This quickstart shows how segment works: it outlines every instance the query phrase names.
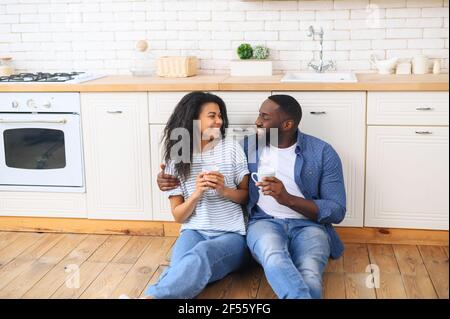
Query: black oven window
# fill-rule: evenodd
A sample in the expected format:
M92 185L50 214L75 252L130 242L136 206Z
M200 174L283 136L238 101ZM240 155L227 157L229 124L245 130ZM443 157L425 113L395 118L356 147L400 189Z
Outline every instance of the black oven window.
M66 164L65 147L64 132L60 130L50 129L24 128L19 129L9 129L4 131L3 136L4 140L6 165L11 168L34 169L55 169L64 168Z

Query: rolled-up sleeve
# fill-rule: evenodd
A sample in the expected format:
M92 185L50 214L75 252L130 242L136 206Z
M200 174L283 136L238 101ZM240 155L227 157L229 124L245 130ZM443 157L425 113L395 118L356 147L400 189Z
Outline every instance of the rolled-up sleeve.
M314 201L318 208L318 223L329 223L338 224L344 219L346 211L346 197L342 167L341 161L338 154L336 152L331 146L326 146L323 151L323 168L320 182L319 199L315 199Z
M179 195L183 196L183 191L181 187L181 185L180 185L175 188L171 190L165 191L163 192L166 197L169 198L173 196L177 196ZM170 162L166 164L165 173L166 174L172 175L177 177L180 178L177 174L175 168L173 161L170 161Z
M236 143L234 146L235 155L234 158L234 181L235 185L239 185L242 181L245 175L249 174L248 166L246 156L244 152L244 151L240 145Z

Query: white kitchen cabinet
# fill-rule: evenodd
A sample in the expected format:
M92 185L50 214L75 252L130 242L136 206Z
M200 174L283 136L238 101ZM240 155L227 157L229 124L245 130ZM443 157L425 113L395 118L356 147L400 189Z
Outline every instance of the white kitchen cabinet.
M321 139L329 143L338 153L342 162L347 202L347 212L344 220L338 226L349 226L362 227L364 215L364 172L365 150L365 113L366 107L365 102L366 96L365 92L271 92L275 94L287 94L293 96L300 104L302 108L302 119L299 127L303 132Z
M366 181L365 226L429 229L439 229L448 230L449 212L448 130L448 92L368 92L368 128Z
M152 220L151 203L149 137L147 93L82 93L81 95L86 181L88 217L98 219L145 220Z
M368 131L366 193L366 211L365 226L380 227L431 229L439 229L448 230L449 224L449 170L448 166L449 158L449 152L448 127L434 127L418 126L414 127L386 126L369 126Z

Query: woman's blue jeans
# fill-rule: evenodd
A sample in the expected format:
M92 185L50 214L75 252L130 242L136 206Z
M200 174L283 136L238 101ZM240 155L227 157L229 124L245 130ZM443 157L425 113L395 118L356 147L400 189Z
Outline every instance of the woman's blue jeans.
M221 279L231 272L239 268L248 261L249 257L248 250L244 236L234 233L227 233L217 236L207 236L202 234L195 230L186 229L182 232L174 245L170 265L163 273L160 277L157 283L148 287L145 292L144 296L152 296L158 299L189 299L195 297L205 288L207 284Z

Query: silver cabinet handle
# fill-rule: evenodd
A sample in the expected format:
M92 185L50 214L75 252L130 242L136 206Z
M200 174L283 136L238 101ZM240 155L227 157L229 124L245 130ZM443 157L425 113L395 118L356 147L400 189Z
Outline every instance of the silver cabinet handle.
M430 131L415 131L416 134L423 135L429 135L433 133Z
M233 128L233 132L237 132L235 133L240 132L240 133L243 132L248 132L248 129L246 128Z
M112 114L122 114L122 111L109 111L108 109L107 113Z
M322 115L327 113L324 111L311 111L310 114L317 115Z
M416 110L421 111L429 111L434 109L431 107L417 107Z
M0 123L15 124L66 124L67 122L67 120L66 119L51 121L36 120L24 121L11 121L0 119Z

